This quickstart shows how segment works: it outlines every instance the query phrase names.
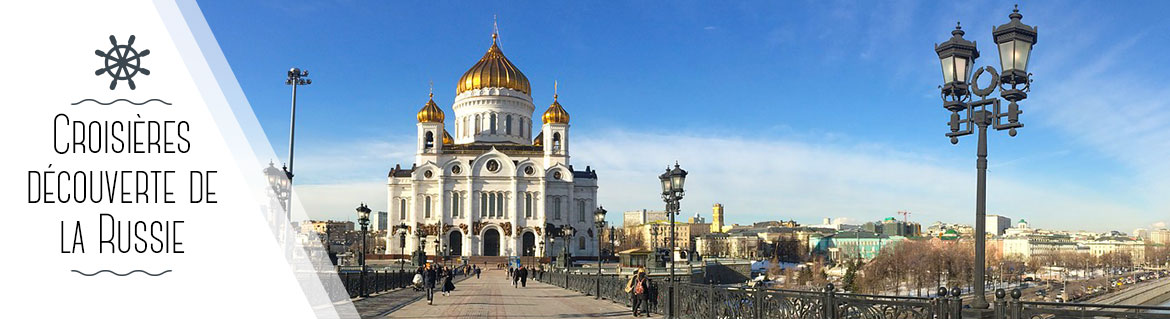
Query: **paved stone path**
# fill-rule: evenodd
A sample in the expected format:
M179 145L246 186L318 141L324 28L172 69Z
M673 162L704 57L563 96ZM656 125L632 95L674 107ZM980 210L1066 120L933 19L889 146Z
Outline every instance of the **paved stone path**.
M425 299L416 301L388 314L387 318L573 318L592 317L615 318L632 318L630 309L606 300L596 300L592 297L532 280L528 281L527 287L513 288L510 281L506 279L506 271L500 270L484 271L480 279L471 278L457 284L457 289L449 296L443 296L437 292L434 298L434 305L428 305Z

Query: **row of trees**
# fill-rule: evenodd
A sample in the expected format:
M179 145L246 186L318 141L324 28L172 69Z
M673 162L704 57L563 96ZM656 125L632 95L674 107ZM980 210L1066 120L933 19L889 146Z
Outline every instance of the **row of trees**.
M974 243L969 241L906 240L882 250L877 257L864 264L856 260L843 261L846 271L842 281L842 288L855 292L868 293L916 294L922 295L936 287L972 287L974 271ZM1065 269L1065 274L1080 278L1091 277L1095 274L1103 275L1144 265L1165 266L1170 262L1170 246L1147 246L1144 260L1135 260L1132 253L1124 251L1109 252L1096 257L1086 252L1062 252L1040 255L1034 255L1027 259L1022 256L1006 256L995 247L988 247L986 275L989 283L1018 283L1028 274L1038 273L1047 267L1060 267L1051 269Z

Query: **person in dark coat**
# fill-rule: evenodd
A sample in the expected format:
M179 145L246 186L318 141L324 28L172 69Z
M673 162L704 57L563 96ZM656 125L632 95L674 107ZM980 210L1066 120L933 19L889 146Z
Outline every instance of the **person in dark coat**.
M441 292L446 296L450 296L450 292L456 288L453 283L453 279L456 274L454 269L449 268L443 271L444 276L443 276Z
M519 269L517 268L518 269L511 270L510 273L511 278L514 289L518 287L519 279Z
M482 269L477 267L476 269L475 267L475 275L478 280L479 280Z
M520 286L522 287L526 287L526 282L528 278L529 274L529 268L525 267L522 266L519 271L520 273Z
M639 316L639 307L645 312L647 317L650 317L649 310L648 298L650 294L651 285L650 280L647 276L644 269L639 269L633 277L628 282L626 286L626 291L631 294L632 307L634 317Z
M433 295L435 287L439 278L438 279L439 272L433 264L427 264L423 271L424 283L424 288L426 291L426 296L428 303L433 305Z

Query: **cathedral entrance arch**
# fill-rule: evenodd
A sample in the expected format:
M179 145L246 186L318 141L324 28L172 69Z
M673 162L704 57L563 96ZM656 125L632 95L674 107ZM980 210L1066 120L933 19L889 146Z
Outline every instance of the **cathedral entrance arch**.
M535 237L534 233L530 232L524 232L522 239L522 256L535 256Z
M500 235L498 231L493 228L485 231L483 237L483 256L499 256L500 244Z
M448 256L462 256L462 233L458 231L451 231L448 236L448 248L449 246Z

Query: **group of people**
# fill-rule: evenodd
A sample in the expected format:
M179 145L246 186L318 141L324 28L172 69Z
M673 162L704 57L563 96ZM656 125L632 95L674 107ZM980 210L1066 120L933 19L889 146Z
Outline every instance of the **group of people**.
M443 295L448 296L456 288L452 281L457 274L455 267L434 265L433 263L429 263L424 266L418 268L414 279L415 285L421 285L421 289L425 290L426 298L429 304L433 305L434 290L438 287Z
M639 309L649 318L651 312L650 308L651 304L657 301L657 297L658 291L657 287L648 276L645 268L640 268L635 271L634 276L630 277L625 287L624 291L630 294L634 318L640 315Z
M507 270L507 276L512 280L513 288L522 287L526 287L526 282L530 275L529 267L522 266L516 267L509 267Z

